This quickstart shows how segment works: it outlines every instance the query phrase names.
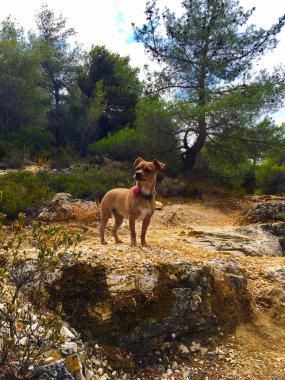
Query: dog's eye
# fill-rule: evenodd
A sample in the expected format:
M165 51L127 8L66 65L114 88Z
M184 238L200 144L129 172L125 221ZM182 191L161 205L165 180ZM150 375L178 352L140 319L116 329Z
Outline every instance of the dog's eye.
M150 173L151 171L151 169L147 168L145 170L146 173Z

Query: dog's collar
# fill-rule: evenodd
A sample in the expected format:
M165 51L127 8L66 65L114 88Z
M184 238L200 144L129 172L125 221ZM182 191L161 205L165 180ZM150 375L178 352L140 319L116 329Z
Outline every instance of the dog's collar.
M153 199L153 196L154 198L156 192L154 188L154 190L152 194L148 195L145 194L140 191L137 186L135 186L132 191L134 195L138 197L138 196L144 199L145 200L149 200Z

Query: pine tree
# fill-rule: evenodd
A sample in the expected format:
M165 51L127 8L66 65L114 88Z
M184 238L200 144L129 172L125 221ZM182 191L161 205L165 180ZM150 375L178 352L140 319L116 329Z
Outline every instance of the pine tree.
M256 8L245 11L236 0L183 0L182 5L182 15L178 17L167 8L160 14L155 0L146 4L146 23L141 27L134 26L136 40L143 43L148 54L161 65L161 70L148 76L148 92L164 92L169 91L179 99L179 110L176 118L180 121L180 127L177 133L181 138L182 157L185 169L193 170L198 154L208 141L236 128L245 129L247 124L252 124L263 112L276 110L280 106L284 92L284 69L280 68L271 76L264 71L253 79L251 72L254 65L263 55L276 47L278 34L285 23L285 16L283 16L267 30L246 24Z

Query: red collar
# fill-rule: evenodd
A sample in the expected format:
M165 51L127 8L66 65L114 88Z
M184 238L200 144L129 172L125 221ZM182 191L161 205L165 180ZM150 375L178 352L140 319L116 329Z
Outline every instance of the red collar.
M138 197L139 196L145 200L150 200L154 197L156 192L154 188L154 190L152 194L151 195L147 195L143 193L139 190L137 186L135 186L132 191L134 195L134 196Z

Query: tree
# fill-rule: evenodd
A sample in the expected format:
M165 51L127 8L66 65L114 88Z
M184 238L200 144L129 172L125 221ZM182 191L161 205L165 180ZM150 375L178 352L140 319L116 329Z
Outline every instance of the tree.
M9 17L1 23L0 30L0 128L1 138L8 140L11 133L16 133L26 125L36 125L40 123L44 124L45 114L45 107L49 99L45 91L38 87L38 83L42 78L40 68L40 61L39 56L36 51L31 48L25 39L23 29L18 27Z
M258 29L252 25L243 29L255 8L245 12L237 0L183 0L183 13L179 18L166 7L161 18L155 1L147 3L145 12L147 16L146 24L139 28L134 26L136 40L143 43L147 51L161 66L161 70L148 77L148 91L170 92L177 97L177 120L181 120L177 135L181 137L181 145L184 168L191 171L202 148L210 141L214 141L226 132L227 137L238 128L240 138L249 124L252 128L263 113L275 111L281 105L284 94L284 68L278 68L271 76L264 71L254 79L251 73L252 65L267 52L274 48L277 43L276 36L284 25L285 15L268 30ZM256 137L251 144L260 143Z
M138 103L136 111L136 117L135 124L133 128L126 127L115 133L109 134L106 138L94 143L90 146L91 150L98 154L108 157L115 160L119 160L132 161L133 157L141 155L152 160L154 157L166 163L166 165L171 164L172 171L179 166L179 143L175 134L176 127L174 115L174 110L171 103L157 99L157 97L148 97L143 99Z
M45 76L45 80L41 83L42 87L48 90L53 99L50 108L50 116L51 128L55 136L57 147L63 146L64 142L63 128L66 115L66 98L71 89L74 82L77 71L77 67L81 58L80 50L76 45L73 49L68 42L69 38L76 34L73 28L66 29L66 19L61 16L56 17L53 11L49 10L47 5L43 5L36 17L36 22L39 34L38 36L30 34L31 43L37 48L41 55L41 63Z
M82 92L87 98L88 104L94 96L94 91L99 81L102 85L102 90L105 94L106 108L99 118L97 132L95 139L96 140L106 137L109 132L115 132L124 127L133 125L135 118L135 107L141 93L141 85L138 78L138 68L132 68L129 64L129 57L122 57L118 54L112 53L102 46L97 46L92 48L87 57L84 69L79 77L78 82Z

